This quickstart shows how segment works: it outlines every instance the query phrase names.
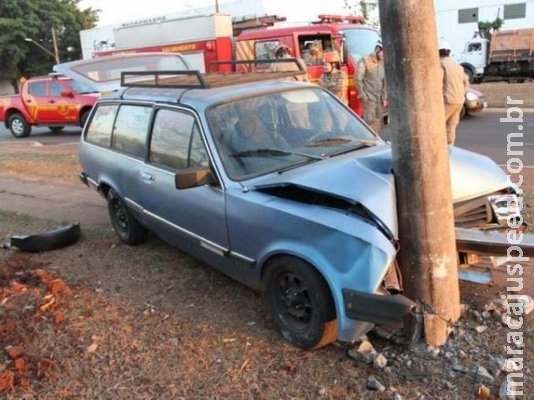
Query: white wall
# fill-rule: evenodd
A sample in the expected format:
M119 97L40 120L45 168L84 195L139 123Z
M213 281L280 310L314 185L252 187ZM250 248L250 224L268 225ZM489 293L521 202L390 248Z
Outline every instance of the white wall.
M504 10L504 5L522 3L526 3L526 18L510 19L505 19L501 29L503 30L524 28L529 27L534 27L534 0L434 0L436 16L438 38L443 37L451 43L453 57L458 57L464 47L465 43L471 38L478 29L477 22L458 24L458 9L478 8L478 21L493 21L498 17L503 18Z

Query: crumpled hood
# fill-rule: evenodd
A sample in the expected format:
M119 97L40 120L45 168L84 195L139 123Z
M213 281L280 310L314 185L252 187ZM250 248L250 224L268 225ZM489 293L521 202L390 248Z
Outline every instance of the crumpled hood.
M449 148L450 166L450 170L453 202L461 201L492 193L510 186L506 174L501 167L490 158L486 156L463 149L455 147Z
M301 167L278 174L269 175L255 184L256 190L266 187L294 185L298 187L344 199L353 204L360 203L381 220L396 237L398 231L394 182L393 176L390 172L391 161L390 146L379 146L359 151L357 158L353 152L345 156L340 156L307 166Z
M301 167L278 174L273 174L262 178L255 184L255 188L292 185L340 198L352 203L360 203L380 219L397 236L398 230L394 178L392 172L392 158L390 145L381 145L374 147ZM453 202L461 201L491 193L509 186L506 175L498 165L488 157L459 148L449 147L452 194Z

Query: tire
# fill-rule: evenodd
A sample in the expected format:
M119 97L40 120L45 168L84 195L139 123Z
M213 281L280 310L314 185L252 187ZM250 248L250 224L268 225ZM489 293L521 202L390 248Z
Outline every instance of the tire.
M128 245L135 245L140 244L146 241L148 237L148 232L136 219L129 210L124 202L116 192L112 189L110 189L107 195L108 211L111 223L117 235L122 242Z
M461 111L460 112L460 119L463 119L469 114L465 105L465 103L462 107Z
M470 67L464 66L463 66L465 74L466 74L469 82L471 85L474 81L474 72Z
M306 350L316 349L326 346L337 339L337 324L334 303L329 288L324 280L313 267L298 258L287 256L275 258L267 264L263 280L263 295L265 302L271 313L274 323L284 338L296 347Z
M22 138L30 136L31 132L31 127L21 114L15 113L10 116L8 120L8 126L13 136L17 138Z
M63 131L64 127L65 126L50 126L49 129L54 133L58 133L62 131Z
M80 121L80 125L82 129L84 127L87 120L89 116L90 112L90 110L86 110L81 114Z

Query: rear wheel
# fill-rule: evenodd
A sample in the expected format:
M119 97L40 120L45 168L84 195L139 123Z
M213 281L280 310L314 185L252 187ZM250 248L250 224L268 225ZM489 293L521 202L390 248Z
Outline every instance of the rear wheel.
M263 281L263 294L265 301L271 312L275 324L284 338L297 347L307 350L320 348L336 340L337 336L337 324L334 303L329 289L325 281L314 268L302 260L294 257L285 256L274 259L267 265Z
M110 189L107 196L108 207L108 211L111 223L116 233L122 242L129 245L136 245L145 242L148 237L148 232L136 219L129 210L124 202L116 192L112 189Z
M8 126L13 136L17 138L21 138L28 137L31 133L31 127L21 114L15 113L10 116L8 120Z

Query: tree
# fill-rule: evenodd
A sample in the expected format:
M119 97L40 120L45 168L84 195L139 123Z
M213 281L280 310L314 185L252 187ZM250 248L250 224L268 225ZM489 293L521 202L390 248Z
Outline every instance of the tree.
M58 52L60 60L77 59L81 57L81 45L78 31L95 27L98 20L97 11L92 9L79 10L78 3L82 0L1 0L0 5L0 80L9 80L17 91L17 82L19 78L45 74L50 72L55 61L53 57L34 43L24 40L29 37L44 48L54 52L52 36L52 29L55 33L58 45Z
M479 21L478 24L478 30L481 37L489 39L492 33L499 30L503 24L504 20L498 17L493 21Z
M344 8L348 9L352 14L357 14L362 15L369 25L375 26L379 27L378 4L378 0L360 0L355 4L351 5L349 0L344 0Z

